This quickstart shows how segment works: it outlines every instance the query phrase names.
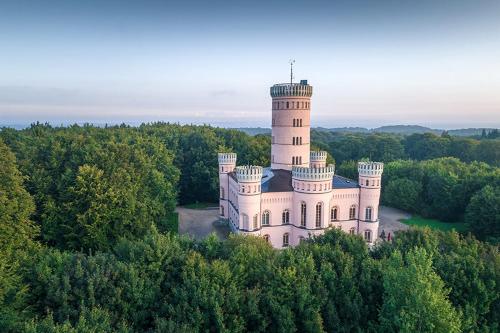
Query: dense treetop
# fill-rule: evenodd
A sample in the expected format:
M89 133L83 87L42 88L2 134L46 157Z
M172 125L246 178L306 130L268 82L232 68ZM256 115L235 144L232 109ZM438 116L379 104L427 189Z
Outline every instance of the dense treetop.
M497 332L500 328L500 257L497 244L500 236L498 145L495 138L470 141L470 152L449 150L458 142L446 136L392 136L383 134L328 136L312 141L315 147L328 150L337 163L339 174L357 178L356 159L368 158L385 161L382 199L385 203L417 213L452 221L466 220L475 236L419 229L398 233L392 243L381 243L370 249L360 237L332 230L295 248L279 251L272 248L264 240L252 237L231 236L228 241L220 241L214 236L198 242L177 235L168 222L177 203L217 200L217 151L237 152L239 164L269 165L270 139L265 135L249 136L241 132L208 127L157 123L138 127L118 126L99 128L91 126L54 127L38 124L21 131L6 129L0 130L0 329L6 332L402 332Z

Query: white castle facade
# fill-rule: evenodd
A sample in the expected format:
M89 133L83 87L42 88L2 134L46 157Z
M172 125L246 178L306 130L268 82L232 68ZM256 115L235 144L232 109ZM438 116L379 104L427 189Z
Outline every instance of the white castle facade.
M339 228L348 233L361 235L370 245L377 240L379 226L378 215L383 163L373 162L358 162L359 178L357 182L335 174L335 165L326 165L327 153L323 151L310 151L310 102L313 88L303 79L299 83L277 84L270 88L272 100L272 131L271 166L264 168L260 166L236 166L237 156L233 153L219 153L220 207L220 216L228 220L233 232L262 237L272 244L275 248L282 248L299 244L301 240L322 233L329 228Z

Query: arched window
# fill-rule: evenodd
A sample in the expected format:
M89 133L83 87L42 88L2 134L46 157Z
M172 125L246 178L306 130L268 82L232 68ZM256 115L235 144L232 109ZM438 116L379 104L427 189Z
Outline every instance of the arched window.
M296 119L293 119L293 127L296 127Z
M366 186L369 186L369 180L367 178L366 182Z
M338 219L338 207L334 207L331 209L331 213L330 220L333 221L337 221Z
M304 227L306 226L306 204L307 203L303 202L301 204L301 216L300 225Z
M249 230L249 225L248 216L245 214L242 215L243 225L243 229L245 230Z
M355 233L355 228L353 227L349 229L349 234L354 235Z
M292 157L292 165L295 165L295 157Z
M365 220L367 221L371 221L372 219L372 207L366 207L365 212Z
M253 217L253 229L258 229L258 216L256 213Z
M221 205L220 208L220 215L223 216L224 216L224 206Z
M349 210L349 219L351 219L351 220L356 218L356 206L354 205L352 205Z
M300 156L299 159L299 164L302 164L302 156Z
M316 208L315 220L315 224L316 228L321 228L322 224L322 203L317 203Z
M270 236L271 235L267 234L263 236L264 240L268 243L270 243Z
M377 180L377 186L380 186L380 180Z
M364 234L364 238L366 242L370 242L372 241L372 237L371 230L365 230Z
M300 119L300 125L298 126L302 127L302 119Z
M262 215L262 225L269 225L270 217L270 213L267 209Z
M290 216L289 209L288 211L287 209L283 211L282 216L282 224L289 224L290 220Z
M224 199L225 195L224 187L220 187L220 198L223 199Z
M283 247L288 247L289 245L289 235L288 233L284 233L283 236Z
M289 107L289 102L287 100L286 105L287 110Z

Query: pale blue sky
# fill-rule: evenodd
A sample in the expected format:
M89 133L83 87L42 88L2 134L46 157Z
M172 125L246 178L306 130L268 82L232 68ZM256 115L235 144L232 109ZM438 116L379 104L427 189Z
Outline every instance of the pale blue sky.
M0 2L0 123L23 123L35 121L70 122L135 122L159 120L201 123L238 127L270 125L270 100L268 89L270 85L288 80L288 58L296 59L296 79L307 79L314 86L312 124L325 127L356 126L375 127L388 124L417 124L441 128L500 126L500 1L443 0L439 1L227 1L42 1L4 1Z

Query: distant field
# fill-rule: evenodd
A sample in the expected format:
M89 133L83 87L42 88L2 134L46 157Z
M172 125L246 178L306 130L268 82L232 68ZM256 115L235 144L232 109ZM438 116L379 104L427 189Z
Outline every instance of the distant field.
M433 229L436 229L444 231L450 231L454 229L458 232L466 232L468 229L466 223L456 223L444 222L434 219L428 219L418 216L414 216L408 219L401 220L402 223L412 226L421 226L419 227L427 226Z

